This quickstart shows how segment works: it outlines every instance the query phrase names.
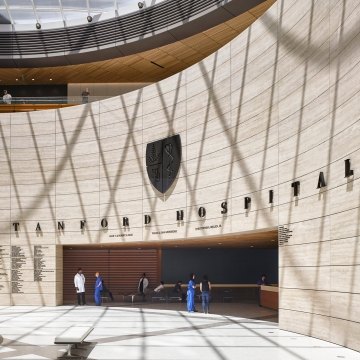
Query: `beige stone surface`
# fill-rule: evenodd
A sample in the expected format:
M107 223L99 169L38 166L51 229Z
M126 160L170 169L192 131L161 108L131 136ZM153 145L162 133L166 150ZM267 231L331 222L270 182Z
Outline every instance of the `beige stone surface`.
M3 246L24 246L27 272L23 294L11 293L11 279L1 279L0 305L56 305L62 302L62 246L181 239L194 238L251 231L283 225L293 232L287 242L279 247L280 327L334 342L360 350L360 342L354 334L359 333L359 287L360 187L360 103L359 99L360 67L360 3L356 0L341 1L333 0L314 1L278 0L262 17L231 42L201 62L156 84L116 97L85 105L25 114L0 114L0 240ZM159 194L148 181L145 162L146 145L150 142L179 133L182 141L182 161L177 180L166 195ZM51 271L43 283L30 281L34 266L33 245L49 246L48 266ZM9 278L12 265L10 255L2 255L2 266ZM344 177L344 159L350 159L354 175L348 179ZM317 183L320 170L324 173L327 186L319 191ZM300 194L294 199L291 182L301 181ZM176 210L183 209L186 216L183 224L176 221ZM228 215L220 214L222 201L228 201ZM252 197L251 208L244 210L244 196ZM206 218L200 219L197 212L200 205L206 208ZM268 204L268 190L274 190L274 204ZM152 215L152 224L144 225L144 214ZM130 228L123 228L122 217L129 217ZM65 231L57 230L57 221L65 221ZM108 229L102 229L100 223L104 217L108 220ZM20 230L16 233L11 223L20 221ZM42 234L35 232L37 222L41 222ZM86 228L80 232L80 220L86 220Z

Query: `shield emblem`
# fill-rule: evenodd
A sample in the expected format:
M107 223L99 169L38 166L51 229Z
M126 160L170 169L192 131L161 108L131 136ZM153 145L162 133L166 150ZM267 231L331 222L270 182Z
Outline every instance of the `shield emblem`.
M148 176L153 186L160 192L164 194L171 186L176 178L180 167L181 159L181 142L180 135L174 135L174 136L163 139L147 144L146 151L146 164Z

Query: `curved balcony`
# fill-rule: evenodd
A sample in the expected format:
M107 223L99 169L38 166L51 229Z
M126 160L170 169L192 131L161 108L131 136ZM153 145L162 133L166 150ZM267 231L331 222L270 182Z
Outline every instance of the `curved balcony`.
M168 0L147 8L125 15L107 20L90 23L85 25L48 30L13 32L0 32L0 67L43 67L85 63L130 55L169 44L206 30L233 18L266 1L264 0L181 0Z

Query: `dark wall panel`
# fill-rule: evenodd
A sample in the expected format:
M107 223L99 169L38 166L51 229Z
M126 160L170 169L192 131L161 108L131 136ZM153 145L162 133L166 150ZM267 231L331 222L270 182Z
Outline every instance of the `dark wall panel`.
M270 283L278 283L278 249L213 249L209 250L205 248L203 249L168 249L162 251L162 279L167 283L173 283L178 280L188 281L189 272L196 272L198 280L206 273L213 283L240 283L244 284L256 282L262 273L267 273Z
M3 93L3 90L7 90L13 97L21 97L19 98L26 97L67 97L67 84L64 85L11 85L7 86L3 85L0 87L1 93L1 97Z
M95 278L94 273L100 271L106 285L112 292L115 298L119 299L118 295L121 294L133 293L137 288L138 281L142 273L146 272L150 283L148 287L153 288L157 286L160 280L160 254L158 250L145 250L91 249L64 249L63 266L64 264L64 285L63 298L64 304L74 303L76 298L76 293L74 287L73 279L78 267L82 267L86 280L86 297L88 302L93 302L93 298Z

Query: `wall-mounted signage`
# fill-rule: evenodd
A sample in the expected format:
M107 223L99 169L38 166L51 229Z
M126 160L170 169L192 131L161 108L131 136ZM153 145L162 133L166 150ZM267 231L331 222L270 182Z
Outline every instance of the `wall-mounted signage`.
M146 151L146 164L148 177L152 185L160 192L164 194L171 186L176 178L180 167L181 159L181 142L180 135L175 135L164 139L158 140L154 142L147 144Z
M163 174L159 183L155 182L155 176L153 179L156 186L165 191L170 187L174 180L178 171L181 157L181 143L179 135L178 135L152 143L148 144L147 153L152 159L148 164L148 171L149 177L159 172ZM182 208L174 211L174 221L180 222L185 220L185 212ZM300 193L300 181L296 180L291 183L291 187L293 190L293 196L298 197ZM345 159L345 177L350 177L354 175L354 170L351 169L350 163L350 159ZM318 178L317 190L327 186L324 173L321 171ZM198 219L206 220L207 211L205 206L199 206L197 210ZM220 205L219 213L225 216L228 212L228 201L223 201ZM126 217L122 217L122 227L129 230L131 223L130 218ZM244 209L249 210L252 202L252 198L248 196L244 196ZM101 218L99 229L107 230L109 225L107 218ZM65 221L57 221L57 230L63 234L65 231ZM151 225L152 219L150 214L144 214L143 225ZM274 190L269 190L269 203L273 205L274 199ZM34 227L36 232L42 232L41 223L37 221ZM80 230L82 231L86 228L87 220L80 220ZM20 231L20 222L12 222L15 232ZM200 229L221 227L220 225L212 226L204 226ZM120 234L112 236L132 236L132 234ZM168 233L169 231L164 231L160 233ZM172 154L172 160L168 157ZM160 162L158 158L162 159ZM164 175L166 178L164 181ZM155 235L157 232L153 232Z

